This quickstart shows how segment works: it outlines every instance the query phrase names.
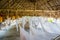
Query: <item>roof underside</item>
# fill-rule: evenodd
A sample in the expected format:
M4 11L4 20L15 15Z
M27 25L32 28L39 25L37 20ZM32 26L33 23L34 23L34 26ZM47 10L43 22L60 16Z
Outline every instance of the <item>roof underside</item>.
M60 0L0 0L0 9L16 9L29 10L35 10L33 9L38 10L60 10Z
M7 15L13 16L14 14L16 17L16 13L17 14L21 16L51 16L57 18L55 17L60 17L60 10L59 12L60 8L60 0L0 0L0 15L4 17ZM31 12L31 10L32 10L32 11Z

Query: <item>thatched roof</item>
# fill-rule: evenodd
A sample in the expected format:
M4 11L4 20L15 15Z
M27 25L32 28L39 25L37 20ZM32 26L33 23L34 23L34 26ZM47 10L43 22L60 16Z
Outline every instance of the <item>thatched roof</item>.
M17 9L28 10L26 9L31 10L35 9L38 10L60 10L60 0L0 0L0 9Z
M16 17L16 15L25 16L45 16L49 17L51 14L51 16L57 18L55 17L60 17L59 14L60 16L60 10L59 12L60 8L60 0L0 0L0 15L4 17L4 16L8 15L11 16L15 15ZM32 10L32 11L31 12L31 10ZM38 11L37 12L37 10L38 10Z

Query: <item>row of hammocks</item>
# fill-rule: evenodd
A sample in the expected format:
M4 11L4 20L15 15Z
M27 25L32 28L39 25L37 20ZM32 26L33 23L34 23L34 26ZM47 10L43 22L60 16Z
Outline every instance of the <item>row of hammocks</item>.
M8 28L8 30L12 28L12 26L16 25L17 30L18 32L18 25L20 28L20 39L23 40L50 40L59 35L60 35L60 31L58 30L60 30L60 26L59 23L53 22L54 21L50 22L46 19L48 18L38 17L24 17L17 19L13 21L12 22L10 26L9 27L7 23L6 28L7 30ZM29 26L28 27L30 28L28 33L25 29L24 29L26 22L29 22ZM20 25L17 24L22 24L22 26ZM4 29L3 27L2 29Z

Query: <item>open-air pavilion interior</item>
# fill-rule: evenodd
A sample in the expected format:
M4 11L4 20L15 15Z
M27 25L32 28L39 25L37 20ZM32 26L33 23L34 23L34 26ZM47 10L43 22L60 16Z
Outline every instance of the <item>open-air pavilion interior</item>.
M60 0L0 0L0 40L60 40Z

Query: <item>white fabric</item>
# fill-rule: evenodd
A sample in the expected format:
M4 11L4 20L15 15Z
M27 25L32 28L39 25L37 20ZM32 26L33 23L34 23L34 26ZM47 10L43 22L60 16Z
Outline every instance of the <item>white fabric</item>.
M7 28L5 29L9 29L8 30L12 28L12 26L16 25L17 30L18 32L18 24L21 22L23 26L22 27L21 29L20 27L20 34L21 32L24 37L25 35L26 40L50 40L59 35L60 35L60 20L55 20L55 18L53 22L48 22L48 18L40 17L32 17L28 20L29 22L30 27L29 25L30 29L30 33L28 33L28 32L24 30L24 26L27 20L27 18L26 17L22 17L22 18L18 20L19 19L15 20L12 21L10 26L8 26L10 27L6 26ZM5 30L3 33L5 34ZM2 36L2 35L1 34L1 36Z
M50 40L59 35L60 33L60 29L58 29L58 26L56 24L48 22L47 20L43 18L37 19L37 17L33 18L31 18L30 21L30 34L31 40ZM36 27L35 29L34 26L36 25L39 25L37 26ZM38 21L36 23L36 20L40 20ZM33 22L33 23L32 24L32 22ZM53 28L53 26L54 26L54 27Z
M27 40L30 40L30 34L29 36L28 32L25 31L23 27L22 29L20 26L20 33L21 37L20 35L21 39L19 40L22 40L24 38ZM23 38L22 37L23 35Z

